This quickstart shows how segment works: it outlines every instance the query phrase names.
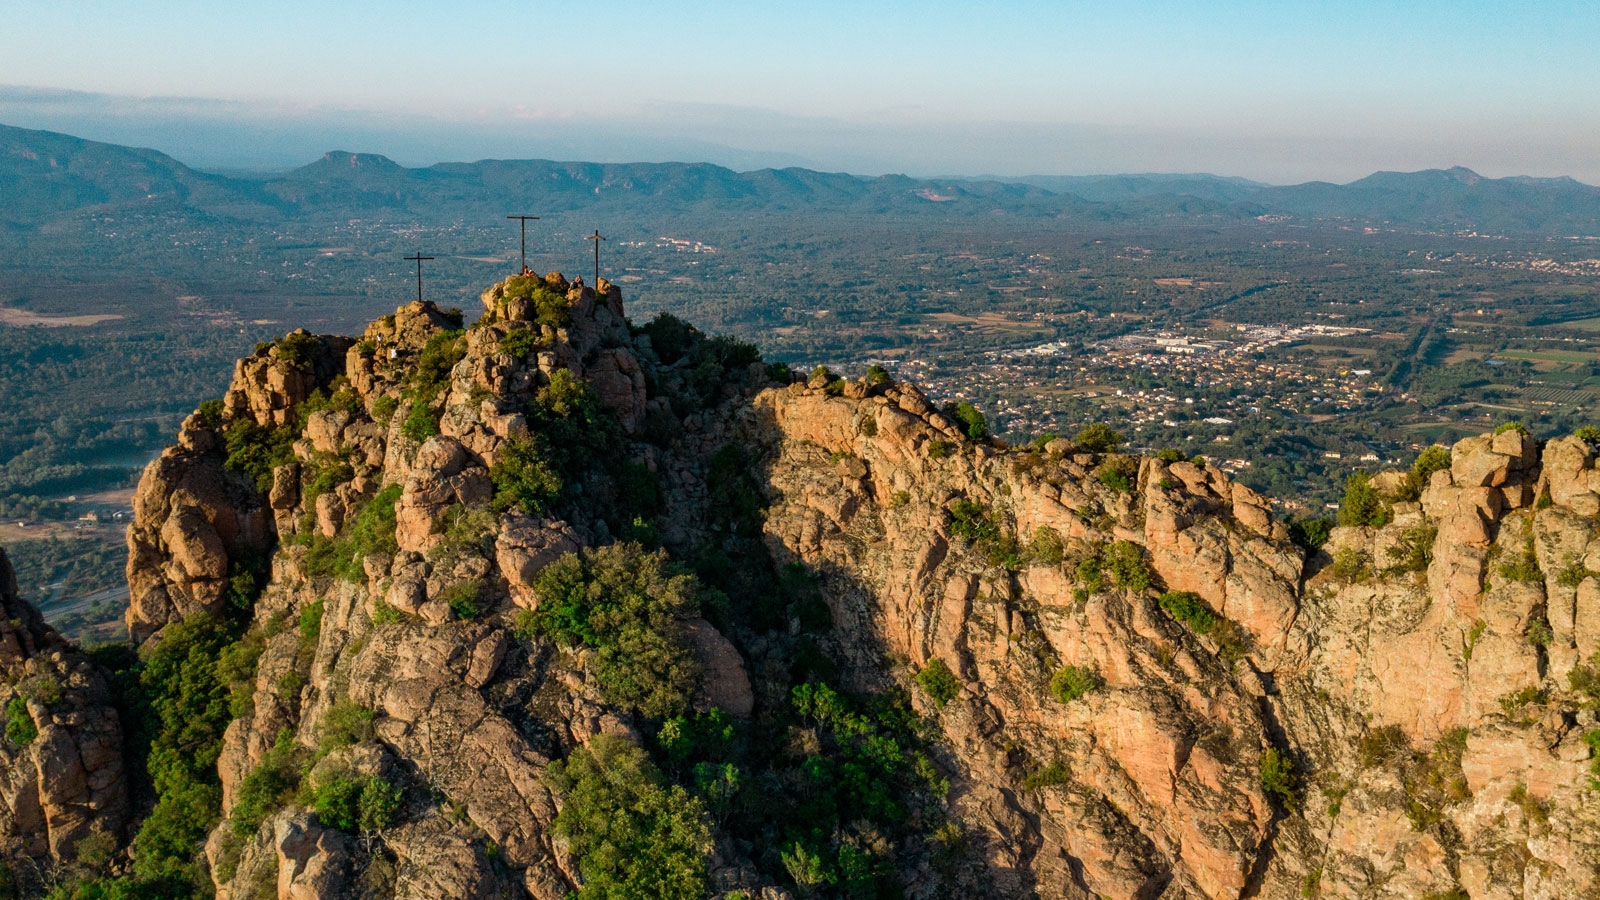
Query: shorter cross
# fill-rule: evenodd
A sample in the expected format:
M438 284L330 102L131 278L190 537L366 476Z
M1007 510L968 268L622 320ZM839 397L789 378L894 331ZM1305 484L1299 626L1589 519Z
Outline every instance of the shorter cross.
M435 259L432 257L421 256L419 251L417 255L410 257L404 257L408 261L415 261L417 266L417 299L420 303L423 299L422 292L422 262Z
M599 257L600 241L607 240L596 230L591 235L584 238L594 242L595 278L594 290L598 293L599 289L598 285L599 279Z
M523 275L531 274L526 264L526 222L529 220L539 220L539 216L513 215L509 215L505 218L521 221L521 254L522 262L521 271Z

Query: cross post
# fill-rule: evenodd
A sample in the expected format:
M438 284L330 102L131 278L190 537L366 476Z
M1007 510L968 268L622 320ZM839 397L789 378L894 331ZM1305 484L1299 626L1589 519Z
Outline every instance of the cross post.
M526 264L526 222L530 220L539 220L539 216L513 215L508 215L507 219L520 220L521 224L521 274L526 275L531 274Z
M607 239L596 230L591 235L584 238L594 242L594 250L595 278L594 289L598 293L598 282L600 277L599 256L600 242Z
M435 259L432 257L427 257L420 255L420 250L417 255L410 257L404 257L408 261L415 261L417 269L417 299L420 303L423 299L422 290L422 262Z

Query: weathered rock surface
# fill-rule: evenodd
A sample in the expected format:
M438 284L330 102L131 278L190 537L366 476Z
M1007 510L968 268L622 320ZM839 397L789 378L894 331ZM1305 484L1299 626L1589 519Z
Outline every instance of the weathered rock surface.
M267 818L250 843L228 849L219 830L209 850L222 894L241 897L270 883L280 898L346 895L377 877L394 896L563 896L577 885L574 862L550 830L559 805L544 768L599 733L640 737L649 727L603 701L589 652L556 646L519 626L540 606L539 572L565 554L647 527L677 554L717 545L734 527L714 518L713 459L729 444L742 454L766 511L753 527L774 560L815 572L832 629L816 639L844 686L867 692L906 687L939 730L949 810L965 839L962 865L983 870L967 882L923 868L904 872L910 896L969 894L1003 897L1420 897L1461 887L1475 897L1576 898L1596 889L1600 802L1588 783L1597 710L1567 680L1600 651L1600 481L1593 448L1574 437L1540 445L1515 430L1461 441L1442 470L1382 528L1337 528L1328 546L1307 555L1265 499L1211 466L1087 453L1064 439L1030 451L971 441L913 385L827 379L773 386L760 365L717 384L628 327L617 287L596 291L547 275L540 298L566 297L565 319L497 284L432 398L437 435L406 426L423 348L461 323L430 304L412 304L369 326L361 343L302 335L241 362L219 423L191 416L174 447L145 472L130 538L131 629L140 641L187 614L218 609L237 563L278 543L253 621L263 646L246 712L229 726L219 767L227 810L283 732L307 756L351 707L370 712L370 733L320 762L313 779L339 769L408 779L407 804L395 822L357 840L292 807ZM584 481L560 517L491 510L496 469L532 434L530 402L567 376L583 378L615 420L615 452L661 484L649 521L606 518L611 488ZM788 698L771 676L768 638L719 629L711 613L682 623L702 675L693 705L747 717ZM227 467L225 433L234 423L295 428L292 456L259 484ZM393 549L337 561L343 578L329 576L319 541L344 540L383 490L395 500ZM717 883L765 896L784 896L739 855L741 835L718 835ZM1223 624L1197 633L1158 600L1167 591L1192 592ZM942 706L912 682L935 659L953 671L961 689ZM1082 697L1057 698L1051 682L1066 666L1094 676ZM349 400L300 416L314 390ZM1143 577L1108 568L1113 555L1134 559ZM1397 492L1407 481L1396 473L1374 483ZM317 609L320 628L287 627ZM1295 777L1263 779L1286 759Z
M0 708L7 712L7 736L0 740L0 859L24 889L35 887L28 875L76 860L79 843L98 831L118 840L123 834L129 811L123 760L122 728L103 674L86 655L44 623L38 612L18 597L15 577L4 551L0 549Z

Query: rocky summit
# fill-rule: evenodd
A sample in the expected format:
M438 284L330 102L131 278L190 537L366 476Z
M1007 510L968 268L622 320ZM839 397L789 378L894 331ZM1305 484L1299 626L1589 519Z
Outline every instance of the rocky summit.
M22 896L282 898L1086 898L1580 898L1600 893L1600 480L1594 444L1580 436L1540 443L1516 427L1429 451L1412 470L1355 480L1332 533L1275 518L1270 502L1199 458L1123 455L1108 428L1011 448L989 437L971 407L941 407L876 367L857 380L763 363L756 349L665 316L632 326L617 285L571 283L557 275L514 277L485 291L479 319L413 302L352 338L292 333L239 361L225 398L202 405L142 477L128 534L131 649L72 647L21 602L0 556L0 698L8 717L0 763L5 889Z

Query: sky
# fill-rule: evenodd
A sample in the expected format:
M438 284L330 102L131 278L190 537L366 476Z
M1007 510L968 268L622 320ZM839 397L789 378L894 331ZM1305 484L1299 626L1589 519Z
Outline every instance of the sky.
M496 157L546 157L603 161L711 161L742 168L783 164L875 174L1011 176L1203 171L1280 183L1317 179L1347 181L1377 170L1465 165L1488 175L1566 175L1600 183L1600 67L1591 45L1600 28L1600 3L1552 2L1106 2L738 3L318 2L291 0L254 4L160 0L9 0L0 39L0 122L155 147L193 164L215 167L278 167L306 162L330 148L383 153L407 165Z

